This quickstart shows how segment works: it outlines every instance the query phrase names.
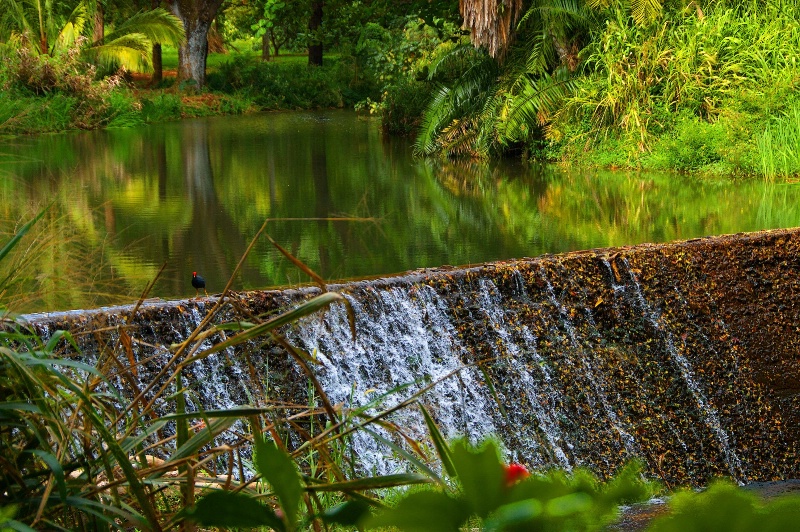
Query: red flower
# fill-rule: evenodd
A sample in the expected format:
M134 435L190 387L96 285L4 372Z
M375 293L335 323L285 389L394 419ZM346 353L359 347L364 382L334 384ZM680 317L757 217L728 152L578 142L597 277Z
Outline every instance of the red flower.
M530 474L527 469L522 465L517 463L513 463L505 466L505 480L506 486L510 486L516 483L516 482L529 476Z

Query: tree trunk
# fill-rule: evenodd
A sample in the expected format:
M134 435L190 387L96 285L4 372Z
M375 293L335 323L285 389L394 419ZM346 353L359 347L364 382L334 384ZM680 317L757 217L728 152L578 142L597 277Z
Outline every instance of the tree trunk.
M158 85L163 79L163 70L162 49L161 44L155 42L152 46L152 57L153 73L151 79L151 85Z
M208 42L207 37L209 29L223 0L170 0L168 4L171 10L184 24L186 38L186 42L179 47L179 61L177 77L177 82L193 81L199 90L205 85L206 63L208 48Z
M153 43L152 48L152 57L153 73L151 79L151 85L158 85L163 79L163 71L162 48L160 43ZM159 7L160 0L151 0L151 8L154 10Z
M284 40L280 40L276 38L274 33L271 33L271 39L272 47L274 51L274 56L277 58L279 55L279 51L282 46L286 41Z
M268 30L262 35L261 52L261 61L270 61L270 39L269 37L271 32Z
M102 5L98 2L94 16L93 43L99 43L103 41L104 37L104 10Z
M322 24L323 18L323 12L324 0L313 0L311 8L311 15L308 26L312 39L308 47L308 64L311 65L321 66L323 63L323 44L321 38L318 33Z

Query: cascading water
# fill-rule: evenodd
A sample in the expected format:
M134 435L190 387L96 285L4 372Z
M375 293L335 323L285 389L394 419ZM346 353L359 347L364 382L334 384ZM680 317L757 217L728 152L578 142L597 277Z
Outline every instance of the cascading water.
M475 441L494 434L501 440L510 458L537 468L585 466L609 475L630 458L642 459L648 471L670 484L703 483L713 476L728 475L740 481L799 477L798 415L800 396L792 378L800 382L797 355L800 338L795 323L800 322L800 286L795 287L791 259L800 248L798 233L768 233L759 237L578 253L458 269L415 272L406 276L330 287L345 294L355 314L357 336L352 339L346 309L338 304L285 330L286 338L316 358L315 374L330 401L346 411L364 407L371 413L388 408L416 394L448 438L463 434ZM183 378L192 390L190 408L223 409L259 401L257 395L303 405L317 400L301 372L279 345L250 342L246 361L235 348L211 356L188 368ZM143 306L130 324L120 317L130 309L98 311L89 319L79 313L29 317L45 336L57 328L104 330L83 336L85 356L95 361L104 348L120 340L115 326L130 326L131 355L144 363L137 376L145 382L170 360L168 346L186 338L206 314L212 301ZM236 294L220 320L235 319L242 308L252 317L292 305L314 293L312 289ZM351 437L361 473L388 474L407 467L391 448L360 430ZM390 419L410 437L424 440L427 431L420 411L413 406L396 411ZM770 288L760 294L769 305L763 313L751 308L753 299L736 295L752 286ZM373 425L370 429L387 439L394 436ZM203 341L209 346L223 338L218 334Z
M475 369L463 366L462 360L465 349L460 343L447 316L445 303L432 288L423 285L418 287L397 287L379 291L369 290L360 298L348 298L356 313L357 339L352 340L345 311L341 307L330 309L323 320L307 319L298 327L297 338L306 350L315 353L323 366L316 374L332 402L355 408L368 404L374 396L384 394L401 385L414 384L402 393L390 394L382 407L387 408L395 405L427 384L444 378L456 372L452 377L444 379L420 399L440 422L446 435L452 437L459 433L478 438L496 432L489 411L490 401ZM391 451L363 433L357 433L355 443L360 465L364 470L382 474L394 472L400 466L391 456ZM422 439L424 422L418 411L407 408L392 419L395 423L409 430L412 436Z

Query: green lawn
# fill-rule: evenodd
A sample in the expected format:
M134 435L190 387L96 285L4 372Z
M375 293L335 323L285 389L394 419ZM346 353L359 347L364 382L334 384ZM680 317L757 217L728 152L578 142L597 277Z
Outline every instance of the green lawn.
M249 41L238 41L229 46L228 53L209 53L207 59L207 70L213 70L217 68L234 57L247 57L257 61L260 57L260 50L254 50ZM169 46L164 46L162 52L163 70L176 70L178 66L178 52L176 48ZM307 53L282 53L278 57L273 57L273 61L287 64L294 63L305 64L307 61ZM325 59L338 57L338 54L326 54Z

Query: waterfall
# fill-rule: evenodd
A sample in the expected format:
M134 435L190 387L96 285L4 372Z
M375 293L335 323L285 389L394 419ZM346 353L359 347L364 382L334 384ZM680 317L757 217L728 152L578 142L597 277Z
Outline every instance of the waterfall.
M369 416L414 397L432 416L446 437L498 438L507 458L538 469L588 467L605 476L632 458L640 459L649 473L672 485L703 482L721 474L742 481L800 477L797 349L799 345L800 291L793 288L794 237L779 233L749 238L714 240L615 250L601 250L455 269L425 270L402 276L330 286L344 295L355 315L356 336L352 337L346 308L340 303L283 329L287 340L311 355L316 378L331 402L345 414L361 408ZM170 346L189 337L216 300L205 301L146 303L130 318L131 307L27 317L45 338L60 328L96 332L80 336L84 357L91 362L120 340L123 325L133 339L130 355L142 362L137 377L145 383L171 360ZM246 349L230 348L191 365L184 374L191 409L222 409L266 399L309 405L320 401L301 370L278 344L262 340L248 342ZM372 424L380 439L360 430L350 435L356 468L363 474L391 474L409 467L380 437L405 446L397 435ZM233 294L217 322L267 314L288 308L317 293L314 288ZM428 432L420 409L413 405L393 412L386 420L402 428L407 438L425 442ZM203 340L206 348L236 332L217 331ZM754 286L760 287L764 308L753 308L758 300L750 295ZM362 420L355 417L346 420L350 427ZM111 379L122 388L121 375Z
M452 377L443 380L421 398L442 426L445 435L452 438L459 434L478 439L497 431L490 416L491 402L475 368L465 366L462 361L465 350L459 341L447 314L445 303L430 286L407 286L378 291L370 290L361 298L348 297L356 315L357 339L352 340L345 310L341 306L330 309L322 320L315 318L305 320L298 329L296 337L307 351L314 353L323 366L317 374L332 403L343 403L351 408L361 407L369 403L373 395L382 395L401 385L412 384L401 394L389 396L383 408L391 407L423 387L456 372ZM402 465L390 457L391 452L363 433L357 433L355 446L359 456L359 464L367 471L383 474L395 472ZM392 420L419 440L424 438L424 422L418 410L406 409Z

